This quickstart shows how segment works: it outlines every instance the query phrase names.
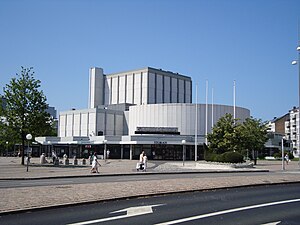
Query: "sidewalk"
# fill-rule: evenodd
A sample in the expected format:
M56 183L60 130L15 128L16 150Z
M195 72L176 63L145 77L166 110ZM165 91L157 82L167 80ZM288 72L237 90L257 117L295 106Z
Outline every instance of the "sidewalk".
M88 160L86 165L73 166L73 159L70 159L70 165L66 166L62 164L55 166L49 163L44 165L40 165L39 158L32 158L28 168L28 172L26 172L26 165L20 165L21 158L17 157L0 157L0 180L7 179L33 179L55 177L69 177L88 176L92 176L96 174L90 174L90 166ZM196 162L190 161L185 161L184 166L182 161L149 161L146 174L149 173L173 173L196 172L225 172L258 171L272 171L281 170L280 161L261 161L258 165L253 168L234 168L227 164L210 163L203 161ZM99 169L100 175L142 174L136 170L136 166L137 160L99 160L101 166ZM297 162L293 162L287 167L290 169L298 169Z
M186 178L162 180L142 181L114 182L87 184L61 185L37 187L13 188L0 189L1 202L0 203L0 214L18 211L47 207L78 204L88 202L94 202L107 200L143 196L179 192L235 187L254 185L281 183L300 182L300 171L298 166L298 162L290 162L285 171L281 170L281 161L259 161L255 168L232 168L227 165L219 165L203 162L186 162L184 167L181 162L175 162L149 161L147 172L137 172L135 168L136 161L124 160L108 160L107 162L101 161L100 174L89 174L90 166L84 166L76 167L72 166L66 167L38 166L36 159L32 160L33 166L29 166L29 172L26 172L26 166L19 165L21 158L0 158L0 178L1 182L9 182L2 179L46 178L44 177L97 176L131 174L136 174L145 175L155 173L210 172L242 172L249 171L253 172L270 170L269 174L261 173L256 174L255 179L242 174L235 176L234 174L222 177L210 177L208 173L205 178Z

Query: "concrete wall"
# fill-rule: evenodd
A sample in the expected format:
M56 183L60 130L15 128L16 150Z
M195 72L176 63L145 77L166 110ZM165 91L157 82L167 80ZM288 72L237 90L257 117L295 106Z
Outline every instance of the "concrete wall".
M106 75L103 75L103 70L100 68L92 68L90 71L90 81L89 108L95 108L100 105L106 105L126 103L139 105L163 103L192 103L192 82L190 77L174 73L169 71L165 71L148 67L143 69Z
M195 135L195 104L156 104L154 105L131 106L129 109L129 135L133 135L136 131L136 127L177 127L181 135ZM198 127L197 131L198 135L205 135L205 115L206 113L205 104L198 104ZM214 110L213 120L215 124L220 117L224 116L227 112L233 114L233 107L224 105L214 105ZM242 122L247 118L250 117L250 111L247 109L239 107L236 107L236 118L240 118ZM212 125L212 106L208 104L208 133L212 132L211 131Z
M80 110L76 110L61 112L59 118L59 130L58 137L85 136L97 136L99 131L103 132L103 135L123 135L124 131L124 116L122 111L108 109L102 108L93 108L95 109Z
M89 108L95 108L99 105L103 105L103 69L99 68L91 68L90 71L89 90Z

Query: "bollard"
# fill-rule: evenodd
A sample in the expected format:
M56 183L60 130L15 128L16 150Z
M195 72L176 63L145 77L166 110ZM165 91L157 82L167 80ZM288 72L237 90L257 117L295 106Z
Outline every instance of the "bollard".
M82 165L86 165L86 159L82 159Z
M76 157L77 156L74 156L73 161L73 165L78 165L78 161Z
M54 163L53 161L54 166L59 166L59 159L57 158L55 158Z
M69 159L68 158L64 158L64 165L69 165Z

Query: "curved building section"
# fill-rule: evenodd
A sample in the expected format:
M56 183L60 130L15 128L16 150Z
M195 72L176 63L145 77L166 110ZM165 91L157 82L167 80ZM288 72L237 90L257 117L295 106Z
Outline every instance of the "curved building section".
M129 135L138 134L140 130L144 130L147 134L147 127L149 131L161 128L161 132L167 132L166 128L169 128L170 132L175 132L176 127L180 135L194 135L195 133L196 109L195 104L183 104L153 104L134 106L129 107ZM227 113L233 114L234 106L222 105L208 105L207 128L208 133L210 133L213 125L216 122ZM206 131L206 104L197 104L197 119L198 123L197 130L198 135L205 135ZM250 110L240 107L236 107L236 118L240 119L241 122L250 117Z

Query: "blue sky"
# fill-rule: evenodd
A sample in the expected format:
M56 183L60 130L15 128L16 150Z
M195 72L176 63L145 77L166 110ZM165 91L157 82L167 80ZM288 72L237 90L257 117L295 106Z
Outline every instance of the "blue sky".
M21 66L34 67L35 77L40 80L48 103L59 111L64 111L72 108L81 109L88 107L88 74L91 67L102 67L105 74L141 68L148 66L180 73L192 77L194 92L196 81L198 85L198 101L205 104L205 81L209 81L209 102L211 102L211 90L214 89L214 104L233 105L233 81L236 80L236 105L250 109L252 117L266 120L283 115L294 106L298 106L298 66L291 66L291 61L298 58L296 49L298 42L298 21L300 17L300 0L150 0L0 0L0 94L4 93L1 89L21 70Z

